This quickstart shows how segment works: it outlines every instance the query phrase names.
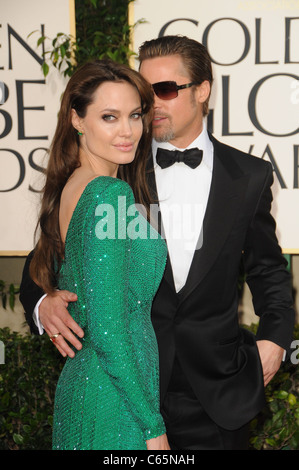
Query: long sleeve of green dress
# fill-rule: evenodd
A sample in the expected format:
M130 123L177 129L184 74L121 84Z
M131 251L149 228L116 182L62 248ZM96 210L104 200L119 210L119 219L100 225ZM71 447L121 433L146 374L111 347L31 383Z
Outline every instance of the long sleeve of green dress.
M166 247L164 241L151 229L145 219L137 212L131 188L124 181L107 177L98 177L86 187L76 207L67 233L64 262L60 274L60 288L78 292L78 300L69 310L85 332L82 350L76 354L75 359L68 359L60 377L56 392L53 437L53 449L146 449L146 440L164 434L165 428L159 409L159 379L157 343L150 318L151 304L162 277L166 258Z

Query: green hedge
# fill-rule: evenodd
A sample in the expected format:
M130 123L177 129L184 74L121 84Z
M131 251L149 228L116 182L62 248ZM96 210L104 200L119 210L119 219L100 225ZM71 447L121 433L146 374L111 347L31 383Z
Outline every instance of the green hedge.
M64 360L53 346L46 335L40 337L28 335L24 336L5 328L0 330L0 340L5 344L5 364L0 364L0 450L51 450L52 416L54 395L56 385ZM251 449L299 449L299 371L296 365L287 362L281 369L266 389L266 393L268 404L266 408L251 424ZM299 339L299 330L297 326L294 335L294 339ZM253 330L257 327L253 325L249 328Z
M299 356L299 350L296 344L292 352L292 361L288 361L282 365L278 372L266 388L266 392L267 406L251 424L251 445L253 449L262 450L299 450L299 369L298 365L292 362L298 362ZM294 341L298 343L299 337L299 325L296 325L294 331ZM251 330L255 332L257 325L252 325Z
M6 328L0 330L0 339L5 345L5 364L0 364L0 450L46 450L51 448L52 419L53 401L56 385L64 360L49 340L47 335L40 336L21 335Z

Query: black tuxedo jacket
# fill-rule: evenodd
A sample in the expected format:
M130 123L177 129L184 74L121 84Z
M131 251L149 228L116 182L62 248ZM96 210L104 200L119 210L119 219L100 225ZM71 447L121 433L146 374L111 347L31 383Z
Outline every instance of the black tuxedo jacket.
M271 188L273 180L273 172L271 164L220 143L210 135L214 148L214 166L210 194L203 225L202 247L196 250L185 286L177 295L175 291L170 259L168 258L165 273L152 307L152 319L158 340L160 361L161 400L165 396L176 355L194 391L207 412L217 424L227 429L236 429L246 423L260 411L264 404L264 389L261 365L255 339L268 339L288 350L291 343L294 324L294 313L290 277L275 234L275 223L270 213L272 197ZM257 338L247 330L240 328L238 320L238 282L241 265L245 268L246 279L251 291L256 314L260 317ZM149 176L153 197L157 198L154 173L149 167Z
M275 234L275 223L270 213L272 197L271 188L273 177L271 164L227 146L210 136L214 146L214 164L210 195L203 225L203 243L201 248L195 251L186 284L177 295L175 291L170 260L168 258L164 275L152 307L152 319L159 345L161 397L162 403L166 393L175 357L177 357L193 389L206 411L217 424L227 429L237 429L255 416L265 404L262 369L256 344L256 339L268 339L289 350L293 332L294 316L290 277ZM238 285L240 266L243 262L247 282L251 290L256 313L260 318L257 338L250 331L240 328L238 320ZM20 298L25 310L27 320L33 332L37 332L31 318L33 309L41 293L28 276L29 256L24 269ZM149 181L153 196L157 199L154 171L149 169Z

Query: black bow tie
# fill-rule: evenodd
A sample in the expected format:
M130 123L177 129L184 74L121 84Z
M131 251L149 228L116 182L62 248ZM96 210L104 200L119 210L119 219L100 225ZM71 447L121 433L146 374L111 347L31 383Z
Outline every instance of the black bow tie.
M193 169L197 167L201 163L203 155L203 151L196 148L188 149L184 151L180 151L176 150L172 151L164 149L158 148L157 151L156 160L158 164L162 169L167 168L177 162L182 162L184 163Z

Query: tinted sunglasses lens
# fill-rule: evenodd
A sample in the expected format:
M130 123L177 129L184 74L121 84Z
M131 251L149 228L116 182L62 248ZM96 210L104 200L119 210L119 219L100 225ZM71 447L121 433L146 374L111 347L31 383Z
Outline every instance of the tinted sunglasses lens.
M178 95L177 86L175 82L167 81L165 82L159 82L155 84L152 85L153 88L155 93L160 99L169 100L176 98Z

